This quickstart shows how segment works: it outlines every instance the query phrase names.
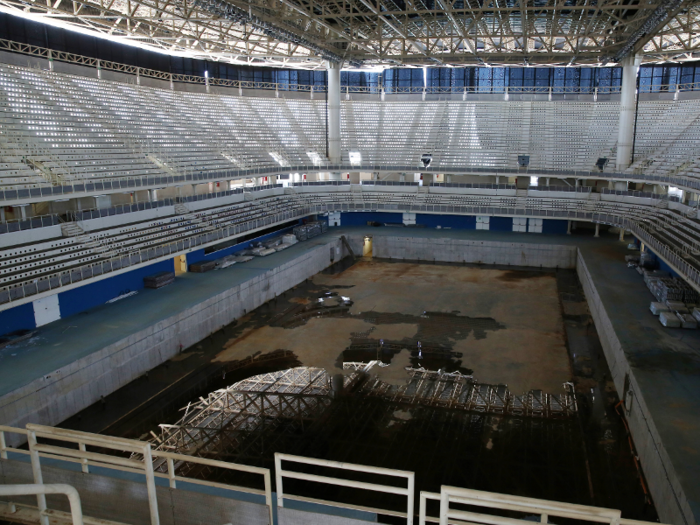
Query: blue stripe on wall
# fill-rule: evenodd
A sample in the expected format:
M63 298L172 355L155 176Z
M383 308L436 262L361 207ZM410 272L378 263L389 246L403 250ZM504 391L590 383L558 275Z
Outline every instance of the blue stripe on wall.
M543 219L543 229L542 233L547 234L566 234L568 226L568 220L563 220Z
M403 217L402 213L374 212L343 212L341 215L341 226L366 226L368 221L384 223L396 223L401 224L403 221Z
M111 299L128 292L144 289L143 278L149 275L164 271L174 271L174 261L170 259L141 268L67 291L59 294L59 302L61 317L64 318L102 304Z
M0 334L2 335L19 330L36 328L33 305L32 303L28 303L0 312Z
M476 229L476 216L443 215L423 214L416 214L416 224L432 228L439 226L443 228L466 229Z

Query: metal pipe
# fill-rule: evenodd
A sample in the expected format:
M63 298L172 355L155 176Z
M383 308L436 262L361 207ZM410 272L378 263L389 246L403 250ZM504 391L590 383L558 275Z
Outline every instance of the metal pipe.
M73 525L83 525L83 518L80 497L78 491L72 486L65 484L28 484L24 485L0 485L0 496L10 496L33 495L41 496L45 499L45 494L61 494L66 495L69 500ZM45 513L40 511L42 522L45 518L48 523L48 517Z

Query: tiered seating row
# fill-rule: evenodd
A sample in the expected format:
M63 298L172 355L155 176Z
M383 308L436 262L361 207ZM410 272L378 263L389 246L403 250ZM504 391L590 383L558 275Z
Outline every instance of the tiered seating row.
M482 196L446 194L414 194L383 192L367 192L360 195L348 193L323 193L321 189L318 193L277 196L151 221L147 221L73 237L15 247L0 252L0 304L5 303L111 271L157 258L184 252L189 248L238 235L250 230L324 211L374 210L477 215L516 215L593 221L621 225L653 237L660 246L676 256L699 283L700 224L668 209L578 198L574 192L571 199L527 198L524 204L516 197Z
M423 154L432 154L432 169L447 169L460 166L474 166L504 168L518 168L518 155L530 155L530 168L557 170L566 169L592 170L598 157L614 158L620 105L616 102L488 101L346 101L342 107L344 149L361 151L363 160L373 164L399 164L419 166Z
M626 172L631 173L641 172L655 176L670 176L681 174L693 177L700 177L700 156L696 148L700 140L700 100L680 100L678 101L649 101L641 102L637 123L637 132L635 146L635 162Z
M27 188L80 181L116 178L157 177L285 165L312 165L312 159L325 155L325 106L323 101L274 99L187 93L141 87L0 64L0 187Z
M144 87L0 64L0 189L40 190L27 196L43 195L42 188L74 182L149 178L175 184L191 175L224 173L258 168L305 167L326 157L326 101L190 93ZM530 155L530 169L591 171L599 157L607 157L613 167L616 147L619 103L607 101L413 101L343 100L342 107L344 170L349 165L349 151L361 152L364 172L374 165L419 169L422 155L431 153L433 170L473 167L496 169L517 168L517 155ZM630 172L640 171L650 176L688 173L695 177L700 176L700 164L693 148L700 138L700 101L696 100L640 101L635 149L637 161Z

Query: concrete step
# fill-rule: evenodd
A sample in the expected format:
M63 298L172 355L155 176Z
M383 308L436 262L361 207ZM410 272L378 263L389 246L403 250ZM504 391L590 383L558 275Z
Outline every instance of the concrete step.
M69 222L67 223L62 223L61 226L62 235L65 237L76 237L85 233L83 229L74 222Z
M174 205L174 212L180 215L184 215L190 213L189 209L186 205L181 203L178 203Z

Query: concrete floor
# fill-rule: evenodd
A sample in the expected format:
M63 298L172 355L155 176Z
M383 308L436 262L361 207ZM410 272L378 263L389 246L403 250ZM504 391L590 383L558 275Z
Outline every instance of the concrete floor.
M359 333L374 341L397 341L405 344L405 349L385 368L376 367L374 371L382 380L401 385L408 378L403 368L409 364L409 352L416 349L416 342L445 344L462 355L462 365L472 370L477 381L493 384L506 384L517 394L537 389L560 394L563 383L571 379L571 375L554 273L530 271L499 270L447 265L383 262L375 260L362 260L340 274L321 273L314 277L313 284L318 286L317 295L323 290L330 290L349 297L354 301L347 318L313 318L301 326L287 327L265 326L248 328L239 336L227 342L225 350L217 357L218 361L238 360L257 352L267 353L279 349L291 350L304 365L324 368L331 373L342 372L341 354ZM483 331L473 329L465 318L491 318L500 325L500 329ZM460 325L437 318L425 319L424 312L457 313ZM295 297L295 302L315 302L316 296L311 292L308 297ZM380 313L397 315L376 317Z

